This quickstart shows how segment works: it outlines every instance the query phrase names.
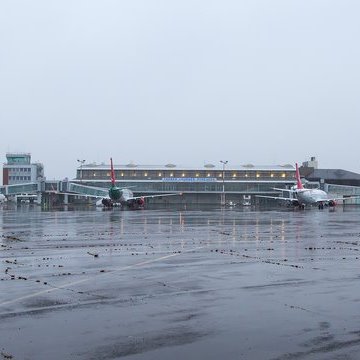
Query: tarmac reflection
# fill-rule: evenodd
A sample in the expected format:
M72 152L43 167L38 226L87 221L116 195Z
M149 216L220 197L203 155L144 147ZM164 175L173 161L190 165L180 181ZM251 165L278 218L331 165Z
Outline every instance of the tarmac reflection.
M17 359L112 359L128 357L132 359L234 359L319 359L340 358L355 359L359 351L358 300L359 291L358 272L360 261L359 207L338 208L334 211L295 211L284 209L227 209L165 210L159 209L136 211L77 209L42 211L36 207L8 207L0 210L0 340L2 357Z

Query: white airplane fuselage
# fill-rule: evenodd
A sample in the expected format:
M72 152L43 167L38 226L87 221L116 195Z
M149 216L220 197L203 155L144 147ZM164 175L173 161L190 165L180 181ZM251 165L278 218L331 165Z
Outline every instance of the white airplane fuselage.
M319 202L325 202L328 198L328 196L326 192L322 190L318 189L297 189L295 192L296 197L299 203L299 204L310 205L319 204Z
M129 199L133 197L133 192L130 190L126 188L125 188L123 189L122 190L122 195L121 193L120 203L126 203Z

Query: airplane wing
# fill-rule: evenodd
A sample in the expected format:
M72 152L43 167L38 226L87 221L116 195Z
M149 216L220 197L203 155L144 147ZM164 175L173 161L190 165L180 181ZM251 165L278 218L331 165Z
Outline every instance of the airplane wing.
M360 195L356 196L340 197L331 197L323 199L317 199L317 202L321 202L336 201L344 201L353 199L357 199L360 198Z
M162 197L167 196L179 196L183 194L181 193L171 193L167 194L163 194L149 195L141 196L131 197L126 200L134 200L148 198Z
M266 198L270 199L286 201L291 201L289 202L296 201L296 202L299 200L295 199L286 197L274 196L257 195L254 196L257 197Z
M293 192L291 193L297 192L295 190L291 189L277 188L272 188L273 190L280 191Z
M75 196L91 198L100 198L109 197L107 192L102 195L93 195L89 194L71 193L67 192L51 191L47 191L48 193L64 195L68 195Z

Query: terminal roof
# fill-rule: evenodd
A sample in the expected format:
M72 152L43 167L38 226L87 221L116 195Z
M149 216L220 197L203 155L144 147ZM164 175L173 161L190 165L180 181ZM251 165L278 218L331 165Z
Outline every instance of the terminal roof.
M148 165L129 163L131 164L114 164L114 169L122 169L126 170L130 169L143 170L163 170L161 171L170 170L193 170L204 171L208 170L223 171L223 165L219 163L220 164L207 164L200 166L174 165L176 164L158 165ZM233 170L242 171L250 170L248 171L286 171L284 170L290 171L295 170L294 166L288 164L284 165L255 165L251 164L237 165L233 165L229 163L225 166L225 170L229 171ZM97 164L93 163L91 164L84 164L82 168L101 170L106 170L110 169L110 164Z

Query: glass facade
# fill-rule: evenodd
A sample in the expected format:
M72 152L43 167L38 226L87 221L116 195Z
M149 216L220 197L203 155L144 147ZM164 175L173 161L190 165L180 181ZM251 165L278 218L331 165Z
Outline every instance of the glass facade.
M220 167L219 169L167 168L148 168L144 167L140 168L133 167L129 168L123 167L121 168L115 168L115 175L117 187L130 187L134 193L150 193L173 192L196 193L219 193L223 191L223 185L226 193L243 194L256 194L273 192L272 187L285 187L294 183L295 179L295 168L279 168L260 169L252 168L234 169L230 168L223 171ZM81 180L82 185L108 188L110 183L110 170L96 167L97 166L83 166L81 169L77 169L77 181Z
M28 153L13 153L15 154L9 153L6 154L7 163L8 165L23 164L30 164L31 160L31 155Z
M222 179L222 170L214 171L188 170L171 170L173 171L165 170L132 170L122 169L120 170L115 170L115 177L119 180L133 180L137 179L148 180L156 180L170 178L201 178L211 178ZM295 177L295 171L266 171L262 170L254 171L238 171L230 170L225 172L225 181L248 180L254 179L259 180L267 180L272 181L277 179L280 180L294 181ZM77 170L77 179L81 178L85 180L102 179L110 178L110 171L106 170L86 169Z
M32 184L22 184L9 186L8 191L8 195L24 193L34 193L38 191L38 184L34 183Z

